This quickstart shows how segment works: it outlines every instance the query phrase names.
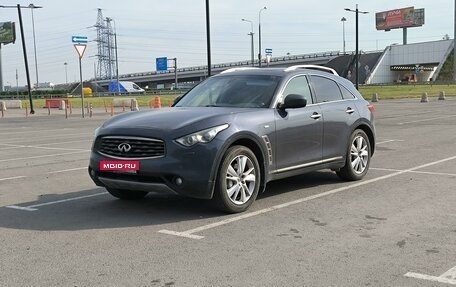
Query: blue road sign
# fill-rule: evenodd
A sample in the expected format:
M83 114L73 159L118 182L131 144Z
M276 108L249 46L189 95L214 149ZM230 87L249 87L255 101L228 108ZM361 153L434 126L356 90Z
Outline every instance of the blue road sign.
M156 58L156 70L157 72L162 71L167 71L168 69L168 61L167 57L159 57L161 58Z
M88 39L87 36L77 36L73 35L72 38L72 42L75 43L83 44L88 43Z
M265 50L265 54L268 55L272 55L272 49L270 48L266 48Z

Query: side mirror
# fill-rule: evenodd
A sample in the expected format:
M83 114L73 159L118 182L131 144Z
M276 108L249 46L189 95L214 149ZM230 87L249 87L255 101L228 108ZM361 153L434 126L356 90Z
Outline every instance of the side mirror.
M307 105L307 101L302 95L294 94L290 94L286 96L284 100L284 103L279 106L280 110L281 108L282 110L291 108L292 109L298 108L302 108L306 106Z

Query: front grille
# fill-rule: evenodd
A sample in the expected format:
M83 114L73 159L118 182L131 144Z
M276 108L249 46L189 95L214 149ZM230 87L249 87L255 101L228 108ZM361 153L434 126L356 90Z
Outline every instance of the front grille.
M126 158L130 159L135 158L142 158L163 157L165 154L165 143L161 140L145 138L135 137L118 137L109 136L100 138L97 148L98 152L105 155L117 158Z

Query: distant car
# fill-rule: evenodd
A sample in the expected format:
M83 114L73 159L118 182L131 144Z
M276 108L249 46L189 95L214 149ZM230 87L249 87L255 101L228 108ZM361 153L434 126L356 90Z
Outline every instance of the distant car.
M135 83L130 81L122 81L116 82L118 81L113 81L109 83L108 90L109 92L114 94L119 93L125 94L125 93L129 94L138 93L145 93L145 90L140 87Z
M360 180L366 175L375 147L375 134L373 108L358 92L350 81L338 76L331 68L312 66L294 66L287 68L254 68L232 69L209 78L192 89L176 102L173 107L158 110L125 113L109 119L96 132L89 165L89 174L95 183L106 188L113 196L123 199L141 199L149 192L171 192L186 196L212 200L222 210L232 213L246 211L269 181L323 169L332 169L343 180Z

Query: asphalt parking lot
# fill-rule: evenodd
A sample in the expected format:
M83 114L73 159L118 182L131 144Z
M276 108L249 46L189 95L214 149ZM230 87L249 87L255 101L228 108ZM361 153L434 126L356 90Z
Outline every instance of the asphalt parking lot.
M267 189L247 212L235 215L226 215L214 210L204 201L168 196L149 195L145 200L134 202L117 200L92 183L87 173L87 166L94 129L111 115L96 109L92 118L82 118L76 112L67 119L60 112L37 111L37 115L26 117L20 112L11 112L0 120L0 285L5 286L452 286L456 284L456 99L451 97L442 102L432 98L428 104L415 99L376 102L377 148L371 163L371 169L364 180L357 182L341 182L333 172L321 171L270 183Z

